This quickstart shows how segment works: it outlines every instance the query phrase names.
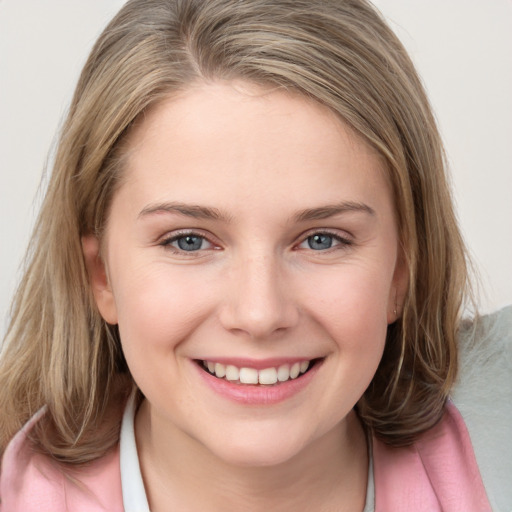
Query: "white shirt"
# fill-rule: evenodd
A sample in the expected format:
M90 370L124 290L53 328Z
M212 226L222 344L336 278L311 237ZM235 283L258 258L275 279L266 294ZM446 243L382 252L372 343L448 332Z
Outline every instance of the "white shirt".
M120 458L121 482L124 508L125 512L150 512L148 503L142 478L140 468L135 438L134 427L135 404L134 395L131 396L125 409L122 422L120 438Z

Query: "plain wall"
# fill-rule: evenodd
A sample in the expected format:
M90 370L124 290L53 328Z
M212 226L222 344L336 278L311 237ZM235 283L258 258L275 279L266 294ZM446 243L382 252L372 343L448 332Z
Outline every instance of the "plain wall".
M483 311L489 311L512 302L512 93L512 0L430 0L376 0L376 4L386 17L409 51L426 85L444 137L452 175L458 214L464 235L482 277L483 291L481 302ZM117 0L0 0L0 334L5 332L9 302L19 277L19 270L40 200L39 184L49 151L70 100L76 80L90 48L103 27L124 2Z

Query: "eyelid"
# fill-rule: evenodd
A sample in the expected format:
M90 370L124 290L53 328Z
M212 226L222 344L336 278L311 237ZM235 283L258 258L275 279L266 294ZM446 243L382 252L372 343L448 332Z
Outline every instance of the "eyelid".
M299 246L307 241L310 237L318 234L322 234L330 236L339 242L340 242L340 246L346 247L354 245L354 240L352 235L345 231L343 231L344 235L340 233L340 230L335 230L327 228L316 228L305 232L300 235L298 243L295 246L295 248L300 248ZM335 246L330 248L323 251L317 251L320 252L327 252L333 249L338 246Z
M216 250L220 249L219 243L215 242L212 235L206 233L200 229L180 229L167 233L158 239L157 244L158 245L177 254L189 256L193 256L205 251ZM181 250L171 245L174 241L187 236L194 236L203 239L209 243L212 247L195 251L187 251Z

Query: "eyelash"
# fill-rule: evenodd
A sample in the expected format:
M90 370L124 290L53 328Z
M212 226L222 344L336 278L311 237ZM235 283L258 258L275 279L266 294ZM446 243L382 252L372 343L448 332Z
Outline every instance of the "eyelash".
M198 232L185 230L174 233L173 235L162 240L159 245L171 251L175 254L191 256L197 256L199 252L206 250L215 250L216 244L203 234ZM306 249L318 253L324 253L347 248L353 245L353 241L346 237L344 237L337 233L327 230L315 230L301 236L301 241L293 247L297 250L299 250L301 245L307 243L313 236L328 236L338 243L337 244L322 250L315 250L310 247ZM188 251L183 249L177 248L172 245L174 242L187 237L199 238L213 246L206 249L200 249Z
M159 242L159 245L163 247L164 249L169 250L175 254L182 255L193 256L193 255L197 256L197 253L201 252L205 250L215 250L216 244L203 234L198 232L185 230L177 232ZM198 238L209 243L213 247L206 249L202 249L190 251L187 251L173 246L172 243L187 237L191 237Z
M341 236L339 233L328 230L315 230L305 234L301 237L301 241L296 247L300 248L299 246L308 242L308 240L315 236L323 235L331 238L338 243L337 244L325 249L321 250L314 250L310 246L308 250L318 253L325 253L333 251L346 249L354 244L353 240L347 237Z

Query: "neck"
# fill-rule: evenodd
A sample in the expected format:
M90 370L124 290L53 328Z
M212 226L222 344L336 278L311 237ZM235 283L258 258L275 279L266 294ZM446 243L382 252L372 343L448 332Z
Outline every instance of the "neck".
M195 440L185 435L177 436L165 429L165 439L151 415L147 402L143 402L136 418L135 430L141 468L150 508L154 512L174 509L179 510L240 511L257 512L270 510L281 512L294 510L337 511L355 511L364 509L367 483L368 461L366 437L358 419L353 411L344 422L314 441L291 459L276 465L255 467L234 465L220 459Z

